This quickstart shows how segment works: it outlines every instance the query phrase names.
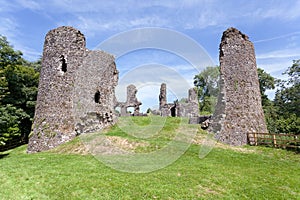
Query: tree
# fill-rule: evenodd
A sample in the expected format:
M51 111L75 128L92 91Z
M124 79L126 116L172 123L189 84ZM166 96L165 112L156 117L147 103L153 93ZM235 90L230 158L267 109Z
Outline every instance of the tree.
M23 65L11 66L10 65L5 68L4 73L8 84L7 84L9 92L2 100L3 104L11 104L17 107L22 109L26 112L32 117L33 117L36 98L37 96L37 84L38 86L39 73L35 71L32 67L22 66Z
M269 89L275 89L275 85L277 80L269 74L262 69L258 68L257 70L258 72L258 76L260 89L262 105L263 107L265 118L267 125L267 127L269 131L274 133L277 129L276 127L276 123L278 119L278 116L276 107L275 107L273 102L269 99L265 92Z
M5 76L4 71L4 69L0 69L0 104L1 106L1 101L8 93L8 83Z
M26 138L19 138L25 135L22 132L22 126L21 121L29 117L22 109L19 109L9 104L8 105L2 106L0 108L0 146L2 146L6 145L11 141L16 139L20 141Z
M15 51L11 45L10 47L8 40L7 42L7 38L1 35L0 36L0 70L5 68L6 66L11 65L22 64L26 61L22 58L22 52L18 51Z
M39 77L40 61L34 62L29 62L22 58L22 53L19 51L15 51L4 36L0 36L0 109L0 145L9 144L11 140L21 140L26 139L30 132L33 118Z
M300 117L298 117L294 114L292 114L288 117L281 116L276 120L275 125L277 132L282 133L292 133L299 134L300 128Z
M199 108L200 113L205 113L205 114L209 113L213 113L217 101L217 97L219 92L219 78L220 74L218 66L212 67L209 66L200 73L194 77L194 84L197 89L198 94Z
M275 125L277 132L290 132L300 134L300 77L300 60L294 60L293 65L286 70L283 74L287 74L289 76L288 80L280 80L278 85L280 89L276 91L274 102L274 106L276 107L277 111L278 118Z
M270 105L271 101L269 100L267 95L265 94L266 90L271 89L275 89L275 87L276 79L269 74L267 73L262 69L258 68L257 71L258 71L258 75L260 90L262 102L262 106L265 106Z
M282 88L276 92L274 103L279 109L280 115L287 116L288 116L293 113L298 117L300 117L300 64L300 60L293 60L293 65L286 70L283 74L287 74L289 76L288 80L281 80L278 85Z

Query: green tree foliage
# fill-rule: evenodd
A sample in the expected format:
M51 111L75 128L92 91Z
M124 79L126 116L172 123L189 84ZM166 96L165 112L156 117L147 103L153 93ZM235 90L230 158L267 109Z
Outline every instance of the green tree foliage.
M30 131L34 114L35 102L36 101L38 82L39 78L40 60L36 62L29 62L22 58L22 53L19 51L15 51L4 36L0 36L0 109L0 146L10 142L12 140L27 138Z
M269 74L262 69L258 68L258 76L260 89L262 104L266 121L268 130L273 133L276 132L277 111L276 107L274 107L274 103L270 100L266 94L266 90L273 89L275 89L276 82L277 80Z
M275 78L271 76L271 75L267 73L262 69L258 68L258 75L260 90L262 102L262 105L265 106L270 105L271 101L269 100L267 95L265 94L266 90L271 89L275 89L275 86L276 82Z
M275 123L276 130L278 130L275 132L284 133L291 133L300 134L300 117L298 117L294 114L291 114L287 117L279 116Z
M267 124L269 131L273 133L293 133L300 134L300 100L299 102L300 96L300 60L294 61L292 66L287 69L283 74L288 75L288 80L277 80L272 77L261 69L258 69L258 73L261 93L262 99L262 103ZM273 89L277 83L278 88L276 92L274 101L269 100L264 92L268 89Z
M4 69L0 69L0 102L8 93L8 83L7 81L4 73Z
M11 65L15 65L22 64L26 61L22 58L22 52L18 51L15 51L9 44L6 37L0 35L0 69L4 69L6 66Z
M279 85L280 89L276 92L274 101L274 105L276 108L278 116L276 123L277 132L290 132L300 134L300 60L294 60L292 66L287 69L283 74L288 75L288 80L283 80L279 81Z
M0 108L0 146L5 145L10 143L10 141L16 140L20 141L24 139L26 138L22 138L22 133L23 127L21 121L29 117L22 109L19 109L9 104L8 105L2 106Z
M35 104L37 93L37 87L38 83L39 73L35 71L32 67L22 66L23 65L12 66L8 65L4 71L4 72L8 85L9 94L6 95L2 100L3 104L11 104L17 107L22 109L32 117L33 117Z
M194 77L194 84L197 89L198 95L199 105L199 109L200 113L205 114L210 114L214 112L214 109L217 101L217 97L219 92L219 78L220 74L218 65L214 67L208 67L205 69L200 73Z
M41 66L42 59L41 56L37 61L32 62L28 62L27 61L26 66L33 68L35 71L40 73L41 69L42 64Z
M287 115L294 114L298 117L300 117L300 64L300 60L295 60L294 62L293 60L293 65L286 70L283 74L287 74L289 76L288 80L281 80L280 83L281 89L276 92L275 98L274 102L276 106L278 106L280 114L284 116Z

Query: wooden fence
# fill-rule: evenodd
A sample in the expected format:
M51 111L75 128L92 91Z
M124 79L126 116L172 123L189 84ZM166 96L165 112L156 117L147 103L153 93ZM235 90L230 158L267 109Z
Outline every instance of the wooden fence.
M270 146L278 148L293 148L299 151L300 149L300 135L290 134L286 134L262 133L248 133L247 135L248 139L248 143L251 145L256 145L254 146L261 145Z
M0 152L1 152L17 147L24 144L28 143L28 141L21 139L23 140L17 139L15 139L10 141L4 146L0 146Z

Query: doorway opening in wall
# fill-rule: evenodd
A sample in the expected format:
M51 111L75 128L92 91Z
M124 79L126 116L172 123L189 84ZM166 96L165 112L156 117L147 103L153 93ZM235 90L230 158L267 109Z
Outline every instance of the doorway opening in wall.
M176 106L174 105L175 106L171 107L170 111L171 109L171 115L172 117L176 117Z
M120 115L121 113L121 107L117 106L119 107L115 107L115 110L116 114Z
M134 112L134 107L128 107L126 111L127 111L127 114L128 112L131 116Z

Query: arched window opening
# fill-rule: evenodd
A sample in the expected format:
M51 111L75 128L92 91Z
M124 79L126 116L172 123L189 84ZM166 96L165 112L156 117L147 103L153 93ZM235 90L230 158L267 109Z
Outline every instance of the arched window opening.
M130 114L130 115L134 113L134 107L127 107L126 112Z

